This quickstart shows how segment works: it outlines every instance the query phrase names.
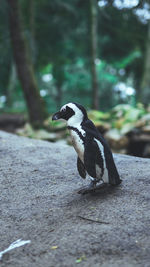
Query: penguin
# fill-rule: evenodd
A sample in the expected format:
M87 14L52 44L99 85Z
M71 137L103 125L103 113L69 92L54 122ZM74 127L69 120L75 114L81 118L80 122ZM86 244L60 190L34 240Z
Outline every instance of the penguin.
M71 102L66 104L57 112L52 116L52 120L58 120L62 119L66 121L68 130L69 130L71 137L73 146L77 153L77 168L80 176L85 179L88 173L91 182L88 188L83 189L78 192L84 194L90 191L95 191L97 183L101 181L105 184L115 185L119 185L121 182L113 157L112 153L106 141L97 129L93 123L88 117L85 108L81 105L75 102Z

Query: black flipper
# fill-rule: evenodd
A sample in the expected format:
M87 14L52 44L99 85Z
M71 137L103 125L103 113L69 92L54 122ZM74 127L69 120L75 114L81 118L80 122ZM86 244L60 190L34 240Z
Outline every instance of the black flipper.
M81 158L77 157L77 168L80 175L84 180L86 177L86 170L84 165L80 159Z
M97 177L96 176L96 165L98 165L100 167L101 171L101 176L103 175L104 169L103 159L100 153L100 151L97 144L93 139L93 137L89 136L87 132L85 140L85 142L84 163L85 167L89 175L94 178L99 178Z
M82 128L86 131L87 139L86 137L87 141L86 143L88 148L88 142L90 146L90 142L94 142L94 138L100 141L104 148L104 151L106 163L106 167L108 171L109 179L109 183L113 185L116 185L121 183L121 179L120 178L115 164L114 161L112 153L107 143L103 137L96 128L94 124L90 120L86 120L86 123L85 121L83 125L82 123ZM100 159L96 158L96 148L95 150L93 145L93 149L91 152L88 160L86 159L85 158L86 164L85 162L85 167L89 174L93 177L96 177L91 174L96 174L93 167L93 160L92 158L94 154L94 162L95 160L97 161L98 159L100 165L103 159L100 162ZM85 157L86 155L87 154L85 150ZM89 167L87 166L89 163ZM101 164L100 168L102 166ZM90 167L90 170L89 169ZM90 174L89 172L90 171Z

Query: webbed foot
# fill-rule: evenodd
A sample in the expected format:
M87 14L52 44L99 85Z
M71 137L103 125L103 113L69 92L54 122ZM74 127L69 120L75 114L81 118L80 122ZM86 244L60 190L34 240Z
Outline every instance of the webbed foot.
M85 195L83 194L93 193L102 189L106 187L108 184L104 183L102 183L96 186L97 181L96 183L96 181L92 181L89 186L82 188L78 191L78 194L82 194Z

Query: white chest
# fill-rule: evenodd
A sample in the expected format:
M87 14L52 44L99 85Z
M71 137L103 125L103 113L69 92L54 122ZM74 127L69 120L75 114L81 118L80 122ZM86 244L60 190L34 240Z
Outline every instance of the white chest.
M82 140L77 132L73 130L70 130L71 140L72 138L72 143L78 155L82 162L84 161L84 149L83 140Z

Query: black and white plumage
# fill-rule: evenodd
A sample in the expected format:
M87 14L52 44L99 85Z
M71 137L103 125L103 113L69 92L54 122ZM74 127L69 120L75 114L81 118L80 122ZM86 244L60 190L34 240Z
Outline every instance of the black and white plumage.
M113 185L117 185L121 183L121 181L116 167L114 161L112 153L109 148L105 140L100 133L96 128L92 121L88 119L87 113L83 106L79 104L71 102L65 105L61 108L59 112L55 113L52 118L52 120L64 119L67 123L68 128L71 136L73 145L78 155L77 160L77 168L79 173L82 178L86 178L86 174L90 175L91 181L90 188L95 188L97 183L101 180L105 183Z

